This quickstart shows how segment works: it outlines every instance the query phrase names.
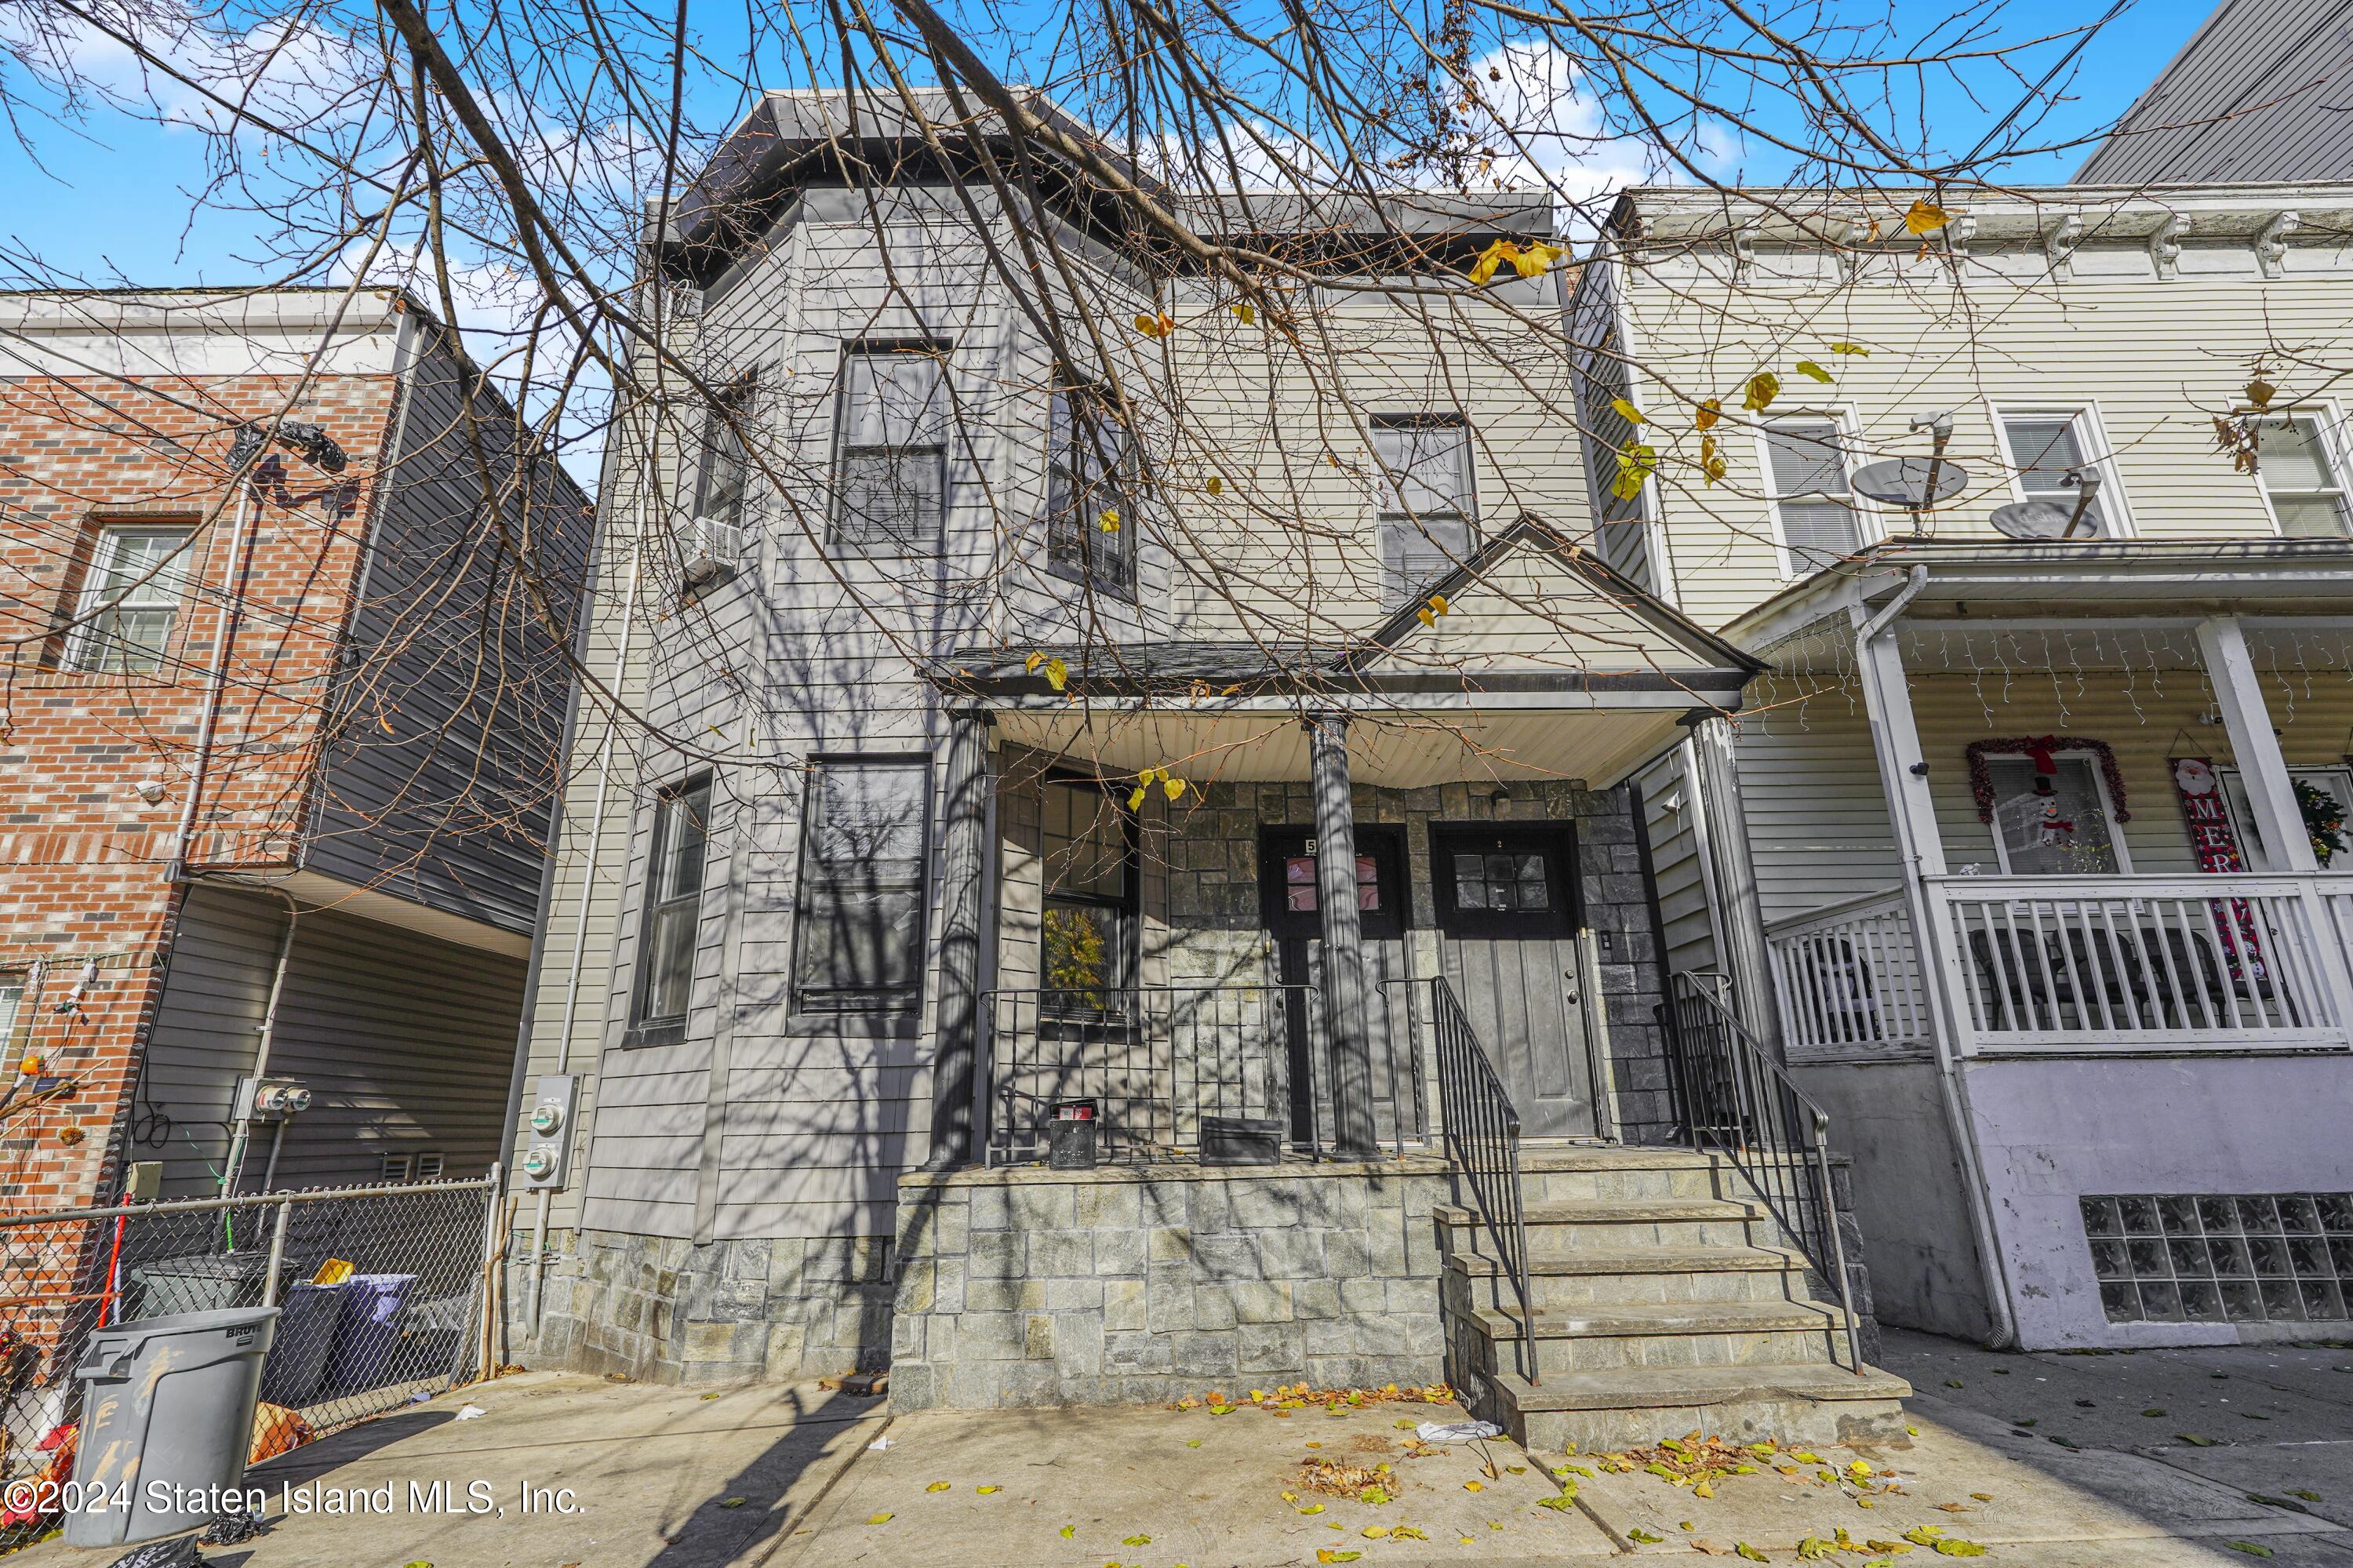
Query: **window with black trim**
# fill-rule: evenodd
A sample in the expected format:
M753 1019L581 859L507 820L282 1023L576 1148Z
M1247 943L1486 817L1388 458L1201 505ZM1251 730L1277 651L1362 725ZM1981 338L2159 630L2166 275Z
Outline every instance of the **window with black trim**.
M923 759L823 758L813 763L803 827L794 975L794 1011L807 1013L909 1015L921 1009L925 955L929 770Z
M730 527L741 524L748 485L749 467L744 431L754 411L756 382L748 376L725 389L706 425L693 514Z
M1056 574L1125 598L1134 593L1137 476L1132 434L1120 421L1107 389L1094 386L1057 387L1050 403L1047 544L1050 567Z
M1395 609L1410 602L1472 554L1477 546L1476 511L1469 426L1459 415L1419 414L1374 414L1370 420L1374 454L1380 471L1379 525L1384 571L1384 604Z
M1430 836L1434 904L1440 927L1448 936L1479 938L1533 938L1566 936L1577 929L1580 904L1574 830L1570 824L1432 823Z
M663 1043L681 1036L691 1002L703 873L707 855L712 781L705 776L666 789L658 795L639 941L636 992L632 1009L633 1044Z
M1117 1012L1135 983L1138 896L1137 850L1134 818L1110 790L1092 779L1050 778L1042 785L1041 839L1044 887L1041 939L1041 976L1046 1011L1067 1016Z
M882 340L854 343L844 349L839 403L833 527L837 544L848 550L918 555L936 555L944 549L947 488L947 345L931 340Z

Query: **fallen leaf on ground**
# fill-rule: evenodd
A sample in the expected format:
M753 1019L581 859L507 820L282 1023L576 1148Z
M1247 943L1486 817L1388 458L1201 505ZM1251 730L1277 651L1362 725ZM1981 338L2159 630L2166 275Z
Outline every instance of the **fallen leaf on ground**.
M721 1501L719 1506L723 1509L733 1509L744 1507L749 1499L744 1497L738 1496L725 1499Z
M1150 1544L1152 1538L1145 1533L1123 1539L1123 1544L1128 1546L1139 1546Z
M870 1516L867 1521L868 1525L879 1525L888 1522L895 1516L890 1512L879 1512Z
M1735 1553L1742 1558L1757 1562L1767 1562L1767 1560L1763 1552L1746 1542L1736 1542L1735 1548Z
M2299 1489L2290 1490L2287 1495L2313 1502L2318 1502L2323 1500L2322 1495L2316 1491Z
M1474 1479L1466 1481L1461 1485L1466 1491L1477 1492L1483 1490L1483 1486L1482 1482Z
M1975 1500L1988 1502L1994 1500L1994 1494L1974 1492L1968 1495Z
M2271 1548L2252 1542L2236 1541L2224 1543L2232 1550L2260 1558L2270 1558L2275 1554Z
M936 1493L945 1491L951 1489L952 1483L945 1481L936 1481L928 1485L925 1489L929 1493Z
M1202 1439L1197 1438L1187 1440L1187 1447L1198 1448L1202 1446Z
M1060 1531L1061 1538L1067 1540L1073 1539L1075 1534L1075 1524L1065 1524Z
M2167 1414L2166 1410L2160 1407L2152 1407L2142 1410L2141 1414L2146 1417L2161 1417Z
M1001 1490L1001 1487L995 1485L984 1485L976 1488L976 1494L985 1496L994 1494Z
M1628 1531L1628 1539L1641 1544L1653 1544L1663 1541L1664 1537L1651 1533L1638 1528Z
M2177 1435L2180 1440L2192 1446L2201 1447L2218 1446L2219 1440L2194 1434L2184 1433Z

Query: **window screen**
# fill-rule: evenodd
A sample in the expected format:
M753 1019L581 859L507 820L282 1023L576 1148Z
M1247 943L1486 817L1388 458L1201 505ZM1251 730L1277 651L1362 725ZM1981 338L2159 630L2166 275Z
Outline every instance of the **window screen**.
M2258 420L2255 429L2258 471L2284 536L2340 537L2348 533L2346 489L2334 466L2317 419L2312 415L2299 414Z
M823 761L813 771L802 835L799 926L795 973L796 1007L806 1012L911 1012L920 1006L924 959L928 773L922 762Z
M712 784L707 778L662 792L658 798L640 943L639 973L634 1021L639 1028L675 1028L684 1023L691 1003L702 887L708 842Z
M1442 416L1377 416L1373 422L1374 454L1380 470L1380 521L1386 602L1394 608L1421 597L1430 584L1467 559L1476 547L1469 429L1459 419Z
M1794 571L1806 575L1855 553L1861 545L1861 531L1846 470L1846 461L1837 424L1825 418L1778 423L1766 430L1772 489L1782 535Z
M1113 403L1102 389L1091 387L1056 389L1050 400L1047 534L1050 565L1059 574L1125 597L1134 593L1137 519L1134 502L1134 457L1130 432L1115 419Z
M947 400L944 347L925 344L853 344L845 354L840 400L835 527L837 539L845 548L934 555L943 547L945 521Z
M2079 497L2076 488L2063 482L2068 472L2085 469L2088 460L2076 416L2067 415L2005 416L2002 425L2020 486L2027 499L2046 502L2073 510ZM2074 531L2077 537L2102 536L2108 533L2102 502L2095 500L2086 508Z
M77 627L69 644L69 668L92 672L150 673L161 669L180 607L189 591L186 548L192 532L186 528L108 527L99 532L76 614Z
M2108 819L2092 760L2079 757L2059 757L2054 775L2038 776L2031 758L1997 758L1987 762L1996 803L1994 820L2008 872L2020 874L2111 874L2119 869Z

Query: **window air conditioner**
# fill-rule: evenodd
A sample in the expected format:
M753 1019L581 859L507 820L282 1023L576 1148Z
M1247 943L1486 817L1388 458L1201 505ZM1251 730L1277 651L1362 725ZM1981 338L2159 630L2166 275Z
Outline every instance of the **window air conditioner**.
M690 588L702 588L733 576L739 567L744 546L743 524L708 516L695 516L680 527L677 535L683 581Z

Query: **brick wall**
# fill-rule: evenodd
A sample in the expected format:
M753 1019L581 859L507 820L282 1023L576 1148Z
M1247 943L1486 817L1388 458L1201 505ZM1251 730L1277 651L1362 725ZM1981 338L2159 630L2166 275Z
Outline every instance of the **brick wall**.
M176 906L165 871L187 791L221 606L230 584L236 510L226 479L232 421L273 416L320 423L352 460L332 480L290 456L259 507L243 587L245 609L228 667L192 863L215 866L281 864L292 856L397 387L390 376L335 376L309 386L272 376L161 380L135 387L113 377L0 379L0 970L28 980L2 1085L30 1051L61 1092L35 1099L29 1081L0 1120L0 1205L42 1209L111 1196L144 1025L155 1004ZM62 668L67 636L97 526L109 523L185 525L194 530L185 594L153 674L96 674Z

